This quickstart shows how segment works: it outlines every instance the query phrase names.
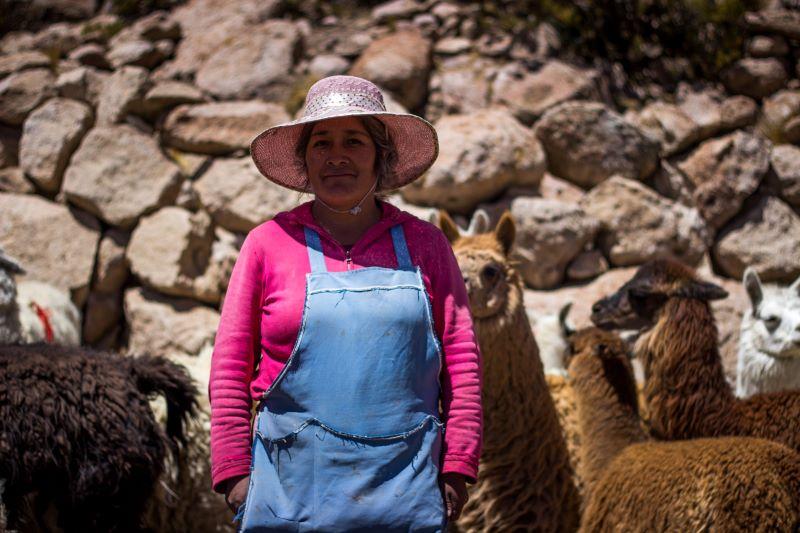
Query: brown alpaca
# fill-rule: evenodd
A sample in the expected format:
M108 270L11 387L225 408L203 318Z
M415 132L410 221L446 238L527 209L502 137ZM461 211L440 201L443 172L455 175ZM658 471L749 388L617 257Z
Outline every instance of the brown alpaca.
M780 442L796 450L800 450L800 392L784 392L755 395L747 399L737 399L725 379L717 345L717 328L708 301L726 296L725 291L713 284L699 280L691 269L678 262L663 259L650 262L640 267L635 276L614 294L594 303L592 319L600 327L650 327L639 339L636 350L645 367L645 396L652 434L666 440L732 435L760 437Z
M572 336L571 345L574 354L569 371L578 403L578 414L584 440L582 450L587 499L580 531L795 531L800 523L800 454L778 443L746 437L699 439L676 442L647 442L638 414L636 387L625 344L615 334L589 327Z
M484 433L478 483L470 489L470 499L456 525L460 531L573 531L577 529L579 516L579 498L574 483L565 441L545 378L537 346L522 302L522 280L508 258L516 229L509 212L502 216L494 232L462 237L447 213L441 213L440 225L450 241L467 285L476 333L482 355L483 387Z

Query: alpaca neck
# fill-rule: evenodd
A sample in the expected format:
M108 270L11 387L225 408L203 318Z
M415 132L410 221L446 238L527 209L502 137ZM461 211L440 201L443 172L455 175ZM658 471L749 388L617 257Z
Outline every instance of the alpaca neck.
M575 392L579 424L583 445L581 449L581 470L579 474L584 481L587 495L591 495L596 482L601 478L607 465L623 450L630 445L647 439L640 425L635 383L630 365L621 360L601 360L593 358L585 363L593 368L570 370L573 376L572 385Z
M640 353L645 365L646 382L645 391L652 428L655 435L661 438L672 439L712 435L713 429L705 423L715 415L730 412L734 403L734 395L725 379L717 344L717 327L707 301L684 298L671 298L663 307L655 326L644 340Z
M476 320L476 331L483 357L483 384L482 389L486 427L483 435L489 438L496 435L501 439L506 439L489 428L504 430L503 424L525 425L526 411L542 409L541 404L530 402L521 402L517 391L525 391L524 394L549 395L536 342L523 308L520 304L517 309L510 312L499 320L488 321ZM514 416L508 416L509 413L518 413ZM496 418L492 413L500 413Z

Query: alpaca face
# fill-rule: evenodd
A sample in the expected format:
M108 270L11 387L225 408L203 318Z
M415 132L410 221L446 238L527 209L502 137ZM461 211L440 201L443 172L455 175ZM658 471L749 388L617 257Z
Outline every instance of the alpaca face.
M510 273L504 257L494 251L463 247L459 247L454 250L455 255L462 273L469 297L470 307L473 316L478 319L483 319L493 316L505 308L510 287Z
M515 234L515 225L510 213L505 211L493 232L466 234L459 229L446 212L441 211L439 218L440 227L452 245L454 254L461 270L469 297L471 313L476 320L486 319L508 310L509 306L516 305L521 299L521 294L516 302L510 301L513 291L521 292L521 281L510 263L509 257ZM471 230L486 229L488 219L485 213L476 213L476 217L470 226Z
M748 348L775 358L792 359L800 359L800 277L790 287L763 286L756 272L749 268L745 274L743 282L752 306L743 314L741 343L746 343Z
M601 299L593 305L591 319L594 324L604 329L639 329L651 326L655 321L660 310L670 298L684 298L708 301L727 297L727 292L717 285L697 279L692 269L674 260L658 259L644 264L639 268L634 276L613 294Z

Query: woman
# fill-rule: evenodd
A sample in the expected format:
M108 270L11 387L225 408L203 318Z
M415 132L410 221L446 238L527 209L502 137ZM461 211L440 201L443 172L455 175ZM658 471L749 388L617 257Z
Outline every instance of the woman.
M481 433L480 364L463 280L446 238L438 229L376 198L376 193L401 187L419 177L434 161L439 151L434 128L418 116L386 112L381 93L370 81L348 76L334 76L317 82L309 91L301 119L263 131L252 143L250 152L260 172L275 183L296 190L313 192L314 200L277 216L249 232L232 274L215 343L210 380L212 468L213 489L224 493L243 531L442 531L447 520L455 520L466 500L465 482L475 482ZM251 400L259 401L251 438Z

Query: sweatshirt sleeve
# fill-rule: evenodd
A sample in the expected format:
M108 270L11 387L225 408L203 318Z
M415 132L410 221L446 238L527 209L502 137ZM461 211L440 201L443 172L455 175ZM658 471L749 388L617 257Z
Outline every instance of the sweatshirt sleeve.
M437 230L437 244L433 258L428 258L433 314L436 333L441 341L444 361L441 375L443 416L446 428L444 441L442 473L455 472L465 474L473 483L477 479L478 465L482 442L481 367L479 348L476 342L466 289L461 272L451 247L444 234Z
M208 392L211 410L211 473L213 490L224 493L224 481L236 476L249 474L251 451L251 404L250 385L254 372L254 360L256 353L260 353L260 323L264 276L263 256L251 231L244 241L231 275L224 302L213 351Z

